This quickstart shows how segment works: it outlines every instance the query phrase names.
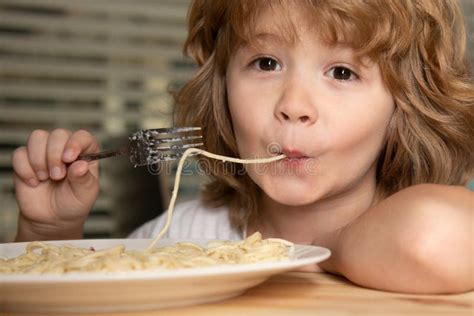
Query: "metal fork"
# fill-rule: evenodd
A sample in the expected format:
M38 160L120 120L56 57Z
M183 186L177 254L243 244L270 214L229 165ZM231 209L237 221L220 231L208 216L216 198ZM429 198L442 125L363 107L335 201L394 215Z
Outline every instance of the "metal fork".
M134 167L154 164L160 162L180 159L186 149L204 145L201 141L203 135L194 135L202 129L199 127L178 127L176 128L164 128L141 130L134 133L129 136L127 145L119 149L102 151L97 153L81 155L76 160L90 161L118 156L128 156Z

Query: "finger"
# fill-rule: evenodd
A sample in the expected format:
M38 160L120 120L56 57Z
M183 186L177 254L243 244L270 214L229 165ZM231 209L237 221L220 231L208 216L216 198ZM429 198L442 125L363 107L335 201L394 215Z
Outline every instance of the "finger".
M39 181L30 163L26 147L23 146L16 149L12 154L12 164L14 172L21 181L27 184L32 187L36 187L39 183Z
M29 163L36 174L37 178L41 181L47 180L49 177L49 171L47 166L46 155L46 150L49 134L49 132L42 130L34 130L30 135L27 142L27 152Z
M63 129L56 129L50 133L48 140L46 152L47 162L50 177L55 180L59 180L63 179L66 175L66 166L62 159L65 146L68 140L71 135L70 131Z
M63 160L67 162L71 162L77 159L78 156L82 154L95 153L99 151L99 147L98 143L96 139L92 134L87 131L83 130L79 130L71 135L70 139L66 145L63 157ZM94 162L89 162L89 170L93 175L94 177L98 178L98 171L99 165L97 161L92 161Z
M68 168L67 173L67 178L70 184L72 191L78 200L83 201L87 203L93 203L97 197L99 189L99 185L98 178L91 172L89 163L85 161L76 161Z
M88 131L80 130L72 134L65 146L63 156L63 161L67 162L71 162L77 159L80 154L93 153L98 151L98 145L96 139Z

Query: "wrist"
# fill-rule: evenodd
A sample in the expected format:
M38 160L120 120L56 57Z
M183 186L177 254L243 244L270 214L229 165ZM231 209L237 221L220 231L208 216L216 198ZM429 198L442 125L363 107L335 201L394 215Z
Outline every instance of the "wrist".
M57 224L34 223L26 219L20 214L18 222L18 227L15 242L43 240L56 240L77 239L81 239L83 235L83 230L84 222L65 223Z

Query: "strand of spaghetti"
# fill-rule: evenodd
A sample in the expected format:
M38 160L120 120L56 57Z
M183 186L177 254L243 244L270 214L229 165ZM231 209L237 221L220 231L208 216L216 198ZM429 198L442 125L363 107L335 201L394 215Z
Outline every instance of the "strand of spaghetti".
M213 159L237 163L244 164L259 164L268 163L280 160L286 157L285 155L281 155L273 157L266 158L248 159L243 159L235 158L214 154L201 149L189 148L183 154L180 160L177 168L173 190L167 212L167 219L165 224L158 235L153 239L145 251L151 250L167 231L171 223L173 213L178 192L182 169L184 164L185 159L189 156L193 154L199 154Z

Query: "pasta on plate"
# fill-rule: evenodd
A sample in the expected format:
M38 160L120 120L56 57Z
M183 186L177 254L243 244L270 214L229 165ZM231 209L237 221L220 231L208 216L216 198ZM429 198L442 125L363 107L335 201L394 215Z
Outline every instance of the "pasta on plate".
M120 272L136 270L168 270L185 268L202 267L224 264L236 264L272 261L287 259L289 254L288 247L292 245L284 240L272 239L262 239L260 233L256 233L241 241L212 241L205 247L189 242L178 243L173 246L154 248L146 250L126 250L122 244L114 247L102 250L89 249L66 245L59 246L40 242L29 243L26 248L26 253L12 259L0 259L0 273L7 274L17 273L26 274L59 273L59 274L75 272Z
M267 163L284 158L284 155L262 159L252 159L246 160L227 157L213 154L200 149L191 148L184 153L179 163L172 196L169 204L166 224L145 250L126 250L123 245L97 251L93 248L84 248L68 245L57 245L41 242L32 242L27 244L25 253L13 258L0 259L0 274L35 274L52 273L61 274L75 272L119 272L135 270L146 270L150 269L163 270L211 266L223 264L239 264L283 260L288 259L293 244L285 240L273 238L265 239L257 232L242 241L212 241L205 247L192 243L186 242L178 243L174 246L160 247L155 247L156 244L166 232L170 225L179 186L181 172L185 158L194 153L201 154L211 158L239 163Z

